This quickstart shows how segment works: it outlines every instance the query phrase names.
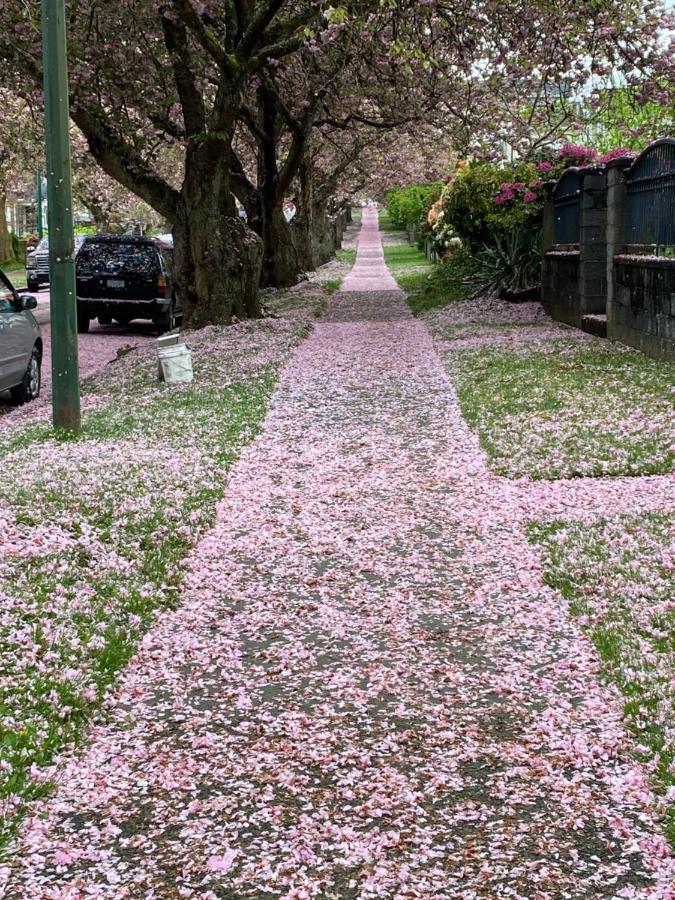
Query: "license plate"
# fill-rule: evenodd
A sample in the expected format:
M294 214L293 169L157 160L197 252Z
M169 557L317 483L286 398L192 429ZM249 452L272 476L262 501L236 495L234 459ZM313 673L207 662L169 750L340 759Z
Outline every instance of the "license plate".
M125 281L118 279L107 279L107 287L117 289L125 287Z

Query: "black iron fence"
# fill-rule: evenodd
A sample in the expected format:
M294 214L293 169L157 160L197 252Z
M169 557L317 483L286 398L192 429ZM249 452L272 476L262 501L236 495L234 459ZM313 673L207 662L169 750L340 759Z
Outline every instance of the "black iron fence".
M558 246L562 245L571 246L579 244L580 236L580 208L582 171L575 168L570 168L560 177L553 190L554 218L554 243Z
M646 253L659 256L675 255L675 139L668 138L655 141L638 157L628 171L626 180L627 188L624 235L627 252Z

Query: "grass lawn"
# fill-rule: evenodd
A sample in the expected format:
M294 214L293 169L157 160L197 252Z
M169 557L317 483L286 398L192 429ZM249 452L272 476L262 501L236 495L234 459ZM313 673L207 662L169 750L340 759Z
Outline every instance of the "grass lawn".
M3 679L0 683L0 795L4 814L0 830L0 847L12 834L28 802L50 790L55 758L78 740L141 637L159 613L177 604L183 575L182 561L198 537L213 521L217 502L224 492L229 469L243 446L255 437L264 418L279 370L308 329L312 308L287 318L242 323L227 329L209 328L187 335L194 356L195 382L172 387L157 383L155 348L138 348L101 371L85 384L83 432L76 440L55 440L47 423L20 427L3 420L0 448L7 473L0 508L0 576L3 586L0 607Z
M675 365L649 358L628 348L597 339L587 340L561 329L557 338L544 328L541 341L534 337L517 347L490 345L490 335L474 335L471 348L461 349L467 345L467 331L450 332L445 356L467 421L476 430L496 472L505 476L551 479L576 476L643 475L671 472L675 465Z
M384 233L390 233L395 232L402 233L402 229L397 225L393 223L386 208L381 208L378 214L380 231Z
M406 292L408 305L416 316L433 309L441 308L461 298L466 292L459 279L453 280L450 265L440 266L429 261L424 254L414 246L406 244L384 245L385 261L401 289Z
M675 516L651 514L637 517L619 517L590 524L558 522L531 526L531 540L542 547L545 581L565 596L571 609L594 644L602 661L605 675L623 692L625 721L636 737L636 753L652 769L655 789L669 799L665 825L668 838L675 847L675 656Z
M431 313L427 318L459 396L464 416L477 433L494 470L505 476L551 479L579 476L635 476L672 472L675 467L675 365L646 357L638 351L593 337L550 321L537 304L512 305L501 301L477 298ZM571 611L597 649L604 677L623 693L625 722L635 737L634 753L652 769L655 789L667 798L666 833L675 847L675 586L675 516L655 512L629 516L613 514L610 508L606 515L567 521L536 521L529 524L529 539L541 549L544 580L566 597Z
M351 268L355 264L357 256L357 248L350 248L348 249L341 249L337 250L335 256L338 262L345 264Z
M25 263L15 260L8 262L0 263L0 269L8 276L15 287L25 287L27 283L26 274Z

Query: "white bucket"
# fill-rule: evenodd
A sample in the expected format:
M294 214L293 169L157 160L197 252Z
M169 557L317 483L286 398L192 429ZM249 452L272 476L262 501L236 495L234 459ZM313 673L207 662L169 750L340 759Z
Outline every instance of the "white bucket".
M192 359L190 350L185 344L181 343L173 346L165 347L159 349L159 360L164 381L168 384L191 382L193 380Z

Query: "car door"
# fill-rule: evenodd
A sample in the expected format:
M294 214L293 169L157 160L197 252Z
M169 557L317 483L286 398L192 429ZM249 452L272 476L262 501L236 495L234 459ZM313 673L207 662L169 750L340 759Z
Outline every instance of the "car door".
M32 349L32 335L27 316L21 309L21 301L4 274L0 271L0 390L5 390L18 384L26 370Z

